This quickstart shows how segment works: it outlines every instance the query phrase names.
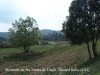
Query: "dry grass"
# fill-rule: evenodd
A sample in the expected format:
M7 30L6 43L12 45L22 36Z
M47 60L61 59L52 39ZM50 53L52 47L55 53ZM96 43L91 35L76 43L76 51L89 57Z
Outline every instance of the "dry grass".
M31 69L41 69L45 68L43 69L52 68L50 69L57 68L67 68L72 67L70 68L75 68L79 67L80 64L80 66L85 63L84 62L88 61L89 57L88 56L87 49L86 45L79 46L75 45L77 46L71 46L67 43L66 42L62 42L58 43L51 45L48 46L43 49L42 45L39 49L37 45L34 51L34 49L28 54L24 54L19 51L20 52L15 51L15 54L14 52L12 56L12 54L8 52L8 56L5 58L0 58L1 62L0 63L0 75L29 75L27 74L32 75L44 75L42 74L47 75L55 75L57 74L62 75L60 74L65 75L73 75L69 73L68 74L65 72L57 72L43 71L45 72L29 71L30 72L26 71L22 72L23 71L15 72L5 72L5 68L14 69L18 68L19 69L23 69L21 68L26 69L26 68ZM1 53L0 57L4 57L3 56L6 52L7 51ZM81 72L80 73L81 75Z

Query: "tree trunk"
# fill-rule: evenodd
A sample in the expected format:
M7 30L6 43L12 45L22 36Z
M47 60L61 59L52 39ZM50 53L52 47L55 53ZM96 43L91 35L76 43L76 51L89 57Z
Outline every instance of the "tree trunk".
M94 56L95 57L97 57L96 47L96 43L95 45L94 41L93 39L92 48Z
M25 53L29 53L29 50L25 50Z
M29 51L25 45L24 46L25 53L29 53Z
M88 41L87 43L88 50L89 56L89 58L92 59L90 50Z
M91 35L92 41L92 48L94 57L97 57L96 45L99 32L98 34L98 31L96 35L96 33L95 29L92 33L94 34Z

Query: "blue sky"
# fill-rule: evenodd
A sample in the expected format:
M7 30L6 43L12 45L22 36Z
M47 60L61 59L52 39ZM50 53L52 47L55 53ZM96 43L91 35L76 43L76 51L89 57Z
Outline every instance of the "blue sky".
M14 24L14 21L19 19L19 17L22 17L24 19L27 17L25 16L29 16L34 18L37 22L39 29L45 29L60 30L62 29L62 24L65 19L65 18L69 13L68 14L68 9L72 0L0 0L0 32L7 32L8 30L8 29L12 27L12 21Z

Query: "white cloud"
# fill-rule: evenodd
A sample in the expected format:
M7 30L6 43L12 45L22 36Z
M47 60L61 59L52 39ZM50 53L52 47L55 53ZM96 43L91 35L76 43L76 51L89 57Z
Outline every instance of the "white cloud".
M1 26L3 27L2 29L2 31L6 31L5 30L7 31L7 29L5 29L10 26L8 25L11 24L16 18L18 21L19 17L25 18L26 16L30 16L34 18L34 20L35 18L37 22L40 29L46 29L61 30L62 28L62 23L65 19L65 18L68 14L68 7L69 7L72 0L0 0L1 3L0 4L3 4L0 6L0 10L4 13L0 13L0 15L2 15L4 16L0 16L1 17L4 19L0 19L1 24L2 22L6 24L3 24L7 26ZM3 29L4 27L6 27L4 30ZM8 24L6 23L10 23ZM3 7L5 8L2 8Z
M12 25L10 24L0 23L0 32L8 32L8 29L12 27Z

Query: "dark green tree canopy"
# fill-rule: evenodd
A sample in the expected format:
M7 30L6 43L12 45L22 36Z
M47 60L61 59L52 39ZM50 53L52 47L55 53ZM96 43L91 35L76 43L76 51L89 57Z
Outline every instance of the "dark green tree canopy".
M97 51L95 50L96 48L97 40L98 40L100 33L100 0L73 0L69 8L69 16L67 16L65 21L64 21L62 25L63 25L62 33L63 31L66 37L67 38L68 38L71 44L76 44L89 43L89 41L92 41L92 45L93 51Z

